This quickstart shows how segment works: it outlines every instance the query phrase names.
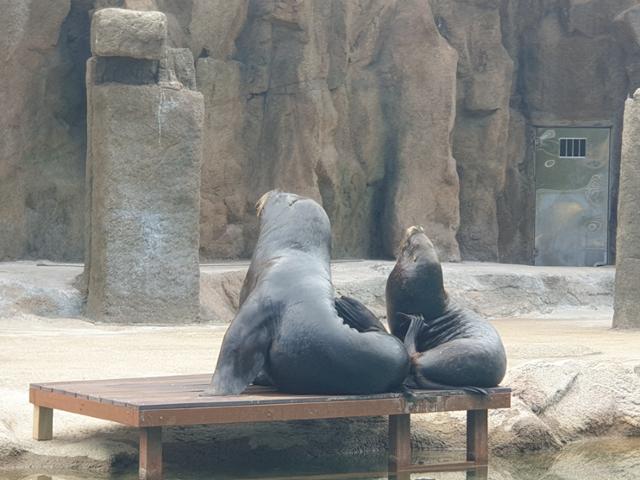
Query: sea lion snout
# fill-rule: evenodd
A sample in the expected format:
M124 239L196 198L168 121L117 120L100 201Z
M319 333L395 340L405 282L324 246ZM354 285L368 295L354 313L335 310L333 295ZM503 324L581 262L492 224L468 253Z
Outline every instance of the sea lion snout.
M262 215L267 205L277 200L285 200L290 207L302 198L298 195L290 193L283 192L277 188L273 190L269 191L262 195L255 205L257 218L258 217L259 219Z
M268 201L272 195L278 192L278 190L272 190L263 194L256 203L255 207L256 209L256 215L259 219L260 218L265 207Z
M404 239L401 245L401 254L411 256L415 255L417 252L428 253L431 255L436 255L436 250L434 245L430 239L426 234L424 228L421 226L411 226L406 230Z

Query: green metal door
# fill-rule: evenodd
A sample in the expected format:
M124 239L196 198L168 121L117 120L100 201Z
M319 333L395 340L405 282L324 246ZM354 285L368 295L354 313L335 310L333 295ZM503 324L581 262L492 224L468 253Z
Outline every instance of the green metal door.
M535 265L590 266L607 264L608 258L608 239L610 128L536 128L535 181L536 201L535 224Z

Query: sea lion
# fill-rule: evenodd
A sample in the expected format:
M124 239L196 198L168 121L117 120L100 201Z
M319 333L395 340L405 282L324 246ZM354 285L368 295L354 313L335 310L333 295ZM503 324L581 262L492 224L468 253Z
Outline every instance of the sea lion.
M260 227L259 237L241 293L241 306L225 335L211 383L204 395L233 395L241 393L262 370L279 390L294 393L341 394L370 394L390 391L401 386L409 371L409 356L402 342L388 333L374 315L354 299L334 299L330 265L331 232L329 219L321 206L311 199L288 193L273 191L264 195L257 204Z
M477 314L467 309L458 307L450 301L444 288L442 269L434 246L421 227L412 227L407 230L395 267L388 278L386 288L387 318L392 333L404 341L412 360L409 385L424 388L471 387L466 389L482 393L481 388L498 386L506 373L506 355L500 336L493 326Z

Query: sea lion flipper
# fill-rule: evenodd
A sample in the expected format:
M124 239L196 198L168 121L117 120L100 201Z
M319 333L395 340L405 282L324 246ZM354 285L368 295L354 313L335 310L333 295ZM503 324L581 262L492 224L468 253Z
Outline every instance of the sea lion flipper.
M229 395L237 395L243 392L250 383L254 381L265 365L269 348L273 337L273 325L276 317L276 313L272 303L263 301L261 302L248 300L242 306L227 331L223 340L214 375L208 388L203 392L202 396Z
M363 304L357 300L350 297L342 296L343 297L334 299L335 307L338 314L346 324L360 332L375 331L380 331L387 332L381 321Z
M410 322L404 340L405 346L410 356L413 356L418 353L417 348L417 342L420 331L424 321L424 317L421 315L410 315L402 313L396 314L403 320Z
M415 388L431 390L461 390L470 393L485 396L489 395L487 390L481 387L469 386L455 386L442 384L428 379L419 373L415 373L411 377L413 381L410 388Z
M259 373L252 383L253 385L264 386L274 386L274 382L273 381L266 371L264 369L259 372Z

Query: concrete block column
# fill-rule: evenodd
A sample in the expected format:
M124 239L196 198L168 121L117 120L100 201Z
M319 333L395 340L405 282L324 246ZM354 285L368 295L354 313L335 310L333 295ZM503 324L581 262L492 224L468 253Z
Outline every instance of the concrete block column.
M622 153L620 175L617 238L616 277L615 284L614 317L613 326L617 328L640 328L640 304L639 300L640 284L640 133L640 89L625 102Z
M166 17L160 12L141 12L110 8L96 11L92 24L92 58L87 69L88 99L88 139L87 184L90 192L87 229L89 254L85 269L88 291L87 316L94 319L132 323L141 322L166 323L195 321L199 311L199 199L204 101L200 93L190 89L195 87L195 78L179 78L194 69L180 68L179 62L193 62L193 58L166 48Z

